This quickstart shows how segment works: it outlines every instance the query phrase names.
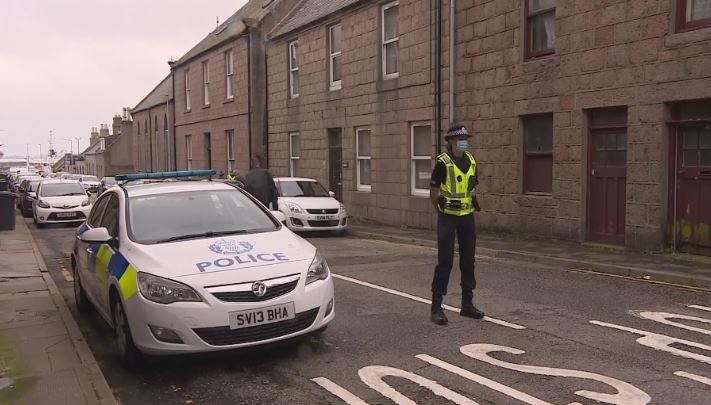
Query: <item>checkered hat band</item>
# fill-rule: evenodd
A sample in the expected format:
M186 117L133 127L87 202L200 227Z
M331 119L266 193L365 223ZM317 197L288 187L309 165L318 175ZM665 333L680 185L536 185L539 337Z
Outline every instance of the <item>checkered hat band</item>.
M460 128L458 129L453 131L449 131L447 134L447 137L450 137L462 135L469 135L467 130L465 129L467 128Z

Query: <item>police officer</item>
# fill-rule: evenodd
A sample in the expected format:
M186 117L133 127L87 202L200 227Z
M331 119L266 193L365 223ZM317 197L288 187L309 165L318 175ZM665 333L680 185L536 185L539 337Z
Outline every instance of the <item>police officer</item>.
M446 135L447 151L437 156L435 167L432 173L430 185L430 198L438 214L437 232L438 246L438 263L435 268L432 289L431 321L439 325L445 325L449 322L442 308L442 301L446 293L453 262L455 233L459 244L459 263L461 274L462 302L460 315L480 320L485 314L473 305L473 291L476 285L474 267L476 236L474 212L480 210L475 195L475 188L477 184L477 166L473 155L468 151L470 134L464 125L452 125Z

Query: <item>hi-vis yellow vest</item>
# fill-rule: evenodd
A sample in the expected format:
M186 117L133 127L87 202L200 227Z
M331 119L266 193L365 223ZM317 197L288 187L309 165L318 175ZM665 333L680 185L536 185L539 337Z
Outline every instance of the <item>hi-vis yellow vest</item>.
M446 214L461 216L472 214L475 210L473 203L474 189L474 185L476 173L476 161L471 153L465 151L465 154L471 163L467 172L462 172L458 166L454 163L449 155L445 152L437 156L437 160L445 164L446 168L446 180L440 187L440 196L444 197L444 203L439 208L440 211Z

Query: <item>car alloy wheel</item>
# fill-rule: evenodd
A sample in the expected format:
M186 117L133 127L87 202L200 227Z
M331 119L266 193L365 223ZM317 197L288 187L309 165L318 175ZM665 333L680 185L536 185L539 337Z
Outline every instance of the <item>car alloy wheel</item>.
M140 362L141 358L141 354L134 344L131 334L130 328L121 300L117 297L115 300L113 313L114 319L114 326L116 345L123 365L129 368L137 366Z

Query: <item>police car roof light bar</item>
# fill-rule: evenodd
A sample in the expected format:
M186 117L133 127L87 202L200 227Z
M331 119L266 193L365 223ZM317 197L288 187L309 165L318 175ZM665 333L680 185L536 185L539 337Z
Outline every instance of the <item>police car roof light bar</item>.
M138 173L121 174L116 176L115 177L117 181L127 181L151 179L161 179L172 178L189 177L208 176L215 175L216 171L213 169L209 169L205 170L194 170L182 171L160 172Z

